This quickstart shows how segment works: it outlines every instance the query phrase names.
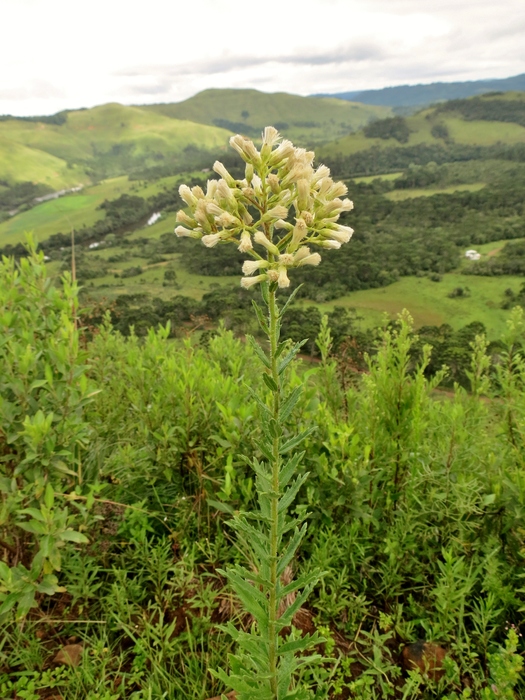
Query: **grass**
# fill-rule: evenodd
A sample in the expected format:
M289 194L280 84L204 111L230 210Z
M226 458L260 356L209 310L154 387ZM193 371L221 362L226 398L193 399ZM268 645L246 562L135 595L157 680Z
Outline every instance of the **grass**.
M384 195L386 198L392 201L401 201L407 199L426 196L426 197L438 194L451 194L460 191L477 191L485 187L485 183L472 183L468 184L461 184L444 187L434 187L415 189L402 189L389 192Z
M188 176L180 175L160 179L152 183L129 180L127 176L112 178L83 189L80 193L72 194L40 204L27 211L18 214L0 224L0 246L24 241L26 232L33 231L39 241L43 241L53 234L60 232L68 232L83 225L90 226L105 215L98 207L106 200L113 200L126 193L144 198L148 198L167 188L174 188ZM162 221L154 225L131 235L158 237L166 231ZM171 231L175 225L175 218L170 216Z
M505 330L505 324L510 312L499 307L504 291L510 287L517 293L524 279L517 276L493 277L479 277L463 275L459 273L444 274L441 282L434 282L427 278L406 277L386 287L359 291L320 306L324 310L331 310L335 306L354 307L363 317L363 325L368 327L380 323L385 312L393 319L406 307L414 318L415 326L449 324L456 329L475 321L479 321L485 324L489 339L497 339ZM457 287L469 287L471 296L464 298L448 298L448 294Z
M365 176L354 178L354 182L359 183L370 183L376 180L394 181L404 174L401 172L395 172L391 173L379 175Z
M32 148L13 140L4 134L1 126L7 122L0 122L0 179L9 183L28 181L45 184L57 190L66 188L89 182L89 178L82 167L69 167L65 161L45 151Z
M130 190L133 186L126 176L108 180L91 187L85 188L82 192L72 194L40 204L29 210L16 215L0 224L0 245L13 244L24 241L26 232L33 231L37 240L41 242L57 232L68 233L73 228L79 228L84 224L88 226L103 218L104 212L96 209L106 199L113 199Z
M141 109L147 110L178 119L185 119L204 124L214 124L219 118L240 125L233 130L242 132L243 125L250 131L260 132L266 125L275 125L288 138L301 145L307 145L328 141L365 126L370 120L389 116L393 113L389 107L379 107L330 98L303 97L284 93L266 93L249 89L212 89L204 91L181 103L145 106Z
M122 171L133 162L151 165L158 164L163 157L176 155L191 146L215 150L225 147L230 132L218 127L182 120L173 119L154 112L118 104L107 104L90 109L69 112L66 123L58 125L29 122L14 119L0 122L0 178L16 182L29 180L49 184L57 189L90 181L83 167L101 165Z

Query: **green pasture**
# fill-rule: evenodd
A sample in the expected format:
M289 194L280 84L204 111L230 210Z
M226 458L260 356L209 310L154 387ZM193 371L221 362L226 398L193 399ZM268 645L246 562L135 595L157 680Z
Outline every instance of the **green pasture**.
M38 241L44 241L50 236L58 232L67 233L84 225L90 226L103 217L104 212L97 209L104 200L117 198L122 194L130 191L133 185L125 176L101 182L94 186L86 188L80 192L71 194L39 204L31 209L18 214L0 224L0 246L24 242L26 233L32 231Z
M59 190L89 182L89 178L81 167L74 166L68 167L67 163L54 155L41 150L36 150L5 136L1 127L8 122L0 122L0 180L10 183L29 181L47 185L55 190Z
M394 190L383 195L388 199L394 201L400 201L413 198L427 196L432 196L438 194L450 194L461 191L477 191L485 187L485 183L472 183L468 184L463 184L453 185L446 187L434 187L411 189L406 189Z
M365 176L353 178L354 182L359 183L370 183L376 180L394 181L404 174L401 172L396 172L392 173L384 174L379 175Z
M480 277L451 273L443 275L441 282L434 282L427 278L406 277L386 287L354 292L341 298L319 306L325 310L332 310L334 306L355 307L363 319L363 325L368 327L380 323L386 312L392 319L406 307L414 318L415 326L450 324L455 330L476 320L485 324L489 339L496 339L504 333L506 321L510 312L500 308L504 292L508 287L517 293L524 280L518 276L495 277ZM448 294L457 287L470 288L470 296L466 297L449 298Z

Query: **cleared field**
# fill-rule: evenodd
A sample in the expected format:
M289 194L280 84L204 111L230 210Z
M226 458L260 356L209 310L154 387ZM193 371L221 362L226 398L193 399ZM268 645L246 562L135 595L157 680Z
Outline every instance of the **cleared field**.
M407 199L432 196L438 194L450 194L461 191L477 191L482 189L486 186L485 183L473 183L469 184L453 185L447 187L439 188L435 188L431 187L423 189L402 189L389 192L384 195L387 199L394 201L401 201Z
M34 233L36 240L41 241L58 232L67 233L72 229L92 225L104 216L104 212L97 209L104 200L115 198L132 189L133 185L125 176L105 181L94 186L86 188L82 191L40 204L29 210L16 215L0 224L0 246L21 242L25 240L25 234L30 231Z
M406 277L387 287L355 292L332 302L319 306L324 309L331 309L335 306L355 307L363 318L363 325L370 326L379 324L385 312L393 318L405 308L409 310L415 321L416 326L449 324L456 329L475 321L479 321L485 324L489 339L495 339L502 336L509 311L499 308L505 291L508 287L517 292L524 280L518 276L494 277L477 277L458 274L444 274L441 282L434 282L426 278ZM470 297L449 298L448 294L457 287L470 288Z

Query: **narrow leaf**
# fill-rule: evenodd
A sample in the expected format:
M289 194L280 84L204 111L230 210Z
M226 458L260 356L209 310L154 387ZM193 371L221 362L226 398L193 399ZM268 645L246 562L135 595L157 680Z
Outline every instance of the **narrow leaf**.
M257 303L252 299L253 308L254 307L259 324L261 328L266 335L269 335L269 330L267 322L261 309Z
M298 435L292 438L283 444L280 449L280 454L284 454L294 448L298 445L311 434L315 431L315 427L304 430Z
M292 559L304 536L307 529L307 525L305 522L301 528L302 529L296 529L291 539L290 540L285 552L278 563L277 574L280 577Z
M278 512L280 513L286 511L290 504L292 503L301 487L304 484L308 477L309 473L307 471L305 474L297 478L287 490L279 501L278 506Z
M262 376L264 382L272 392L276 392L278 391L278 387L276 383L273 378L269 374L265 373Z
M271 364L270 360L255 339L251 335L247 335L247 339L250 345L262 363L269 369L271 368Z
M306 339L295 344L281 362L278 369L278 374L281 375L293 359L294 359L301 348L307 341Z
M287 420L293 410L303 391L303 386L299 385L294 389L292 391L283 403L280 412L280 420L283 422Z
M281 319L282 318L290 304L292 303L303 284L299 284L292 292L280 311L279 315Z

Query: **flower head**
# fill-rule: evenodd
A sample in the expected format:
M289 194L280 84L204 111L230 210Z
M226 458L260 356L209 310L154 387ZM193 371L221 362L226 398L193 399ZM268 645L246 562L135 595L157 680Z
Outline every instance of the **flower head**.
M354 208L351 199L343 198L347 193L346 185L331 178L329 168L324 165L313 168L314 153L294 146L290 141L282 139L275 127L266 127L262 135L262 143L260 151L251 140L239 134L231 137L230 144L245 161L245 178L237 180L219 160L212 167L221 179L208 180L205 191L198 185L191 188L182 184L178 191L187 208L178 212L175 233L179 236L200 238L206 247L214 247L221 241L234 243L239 251L253 258L243 264L244 279L242 285L247 288L263 281L277 283L282 289L290 285L289 271L299 267L319 265L321 258L320 253L312 253L310 246L335 250L350 240L354 230L337 222L341 214Z

